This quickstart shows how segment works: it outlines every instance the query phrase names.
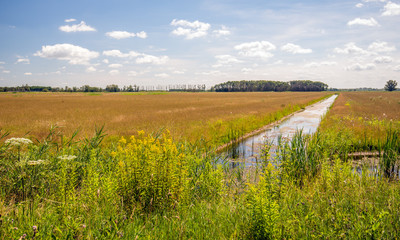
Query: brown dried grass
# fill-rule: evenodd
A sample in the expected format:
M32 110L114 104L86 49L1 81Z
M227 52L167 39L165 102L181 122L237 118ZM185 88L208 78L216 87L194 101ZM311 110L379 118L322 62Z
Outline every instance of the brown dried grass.
M10 131L13 136L20 136L29 132L29 135L41 138L47 135L51 126L57 125L65 136L71 135L76 129L81 128L80 136L92 135L95 127L104 125L107 133L114 136L124 136L136 134L139 129L148 132L153 132L165 128L170 130L173 136L190 138L201 135L202 127L217 121L227 121L249 115L260 116L278 111L289 105L304 104L327 94L327 92L299 93L285 92L281 93L269 92L258 92L256 93L173 93L158 95L147 94L137 95L126 95L119 93L104 93L98 97L82 93L32 93L0 94L0 126L3 130Z
M322 123L320 129L324 131L349 132L355 144L367 145L373 143L362 143L369 141L383 141L389 128L393 129L400 128L400 92L341 92L335 102L327 117Z
M365 118L370 119L374 118L380 120L400 120L400 92L342 92L338 97L330 112L334 115L341 116L348 116L361 117Z

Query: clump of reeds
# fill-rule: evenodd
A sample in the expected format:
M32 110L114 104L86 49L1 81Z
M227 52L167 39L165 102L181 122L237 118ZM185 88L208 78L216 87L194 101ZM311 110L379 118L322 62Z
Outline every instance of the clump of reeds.
M390 178L394 178L399 176L399 172L400 168L399 169L400 151L400 132L397 130L388 129L386 136L386 140L380 145L379 153L380 159L379 166L384 176Z

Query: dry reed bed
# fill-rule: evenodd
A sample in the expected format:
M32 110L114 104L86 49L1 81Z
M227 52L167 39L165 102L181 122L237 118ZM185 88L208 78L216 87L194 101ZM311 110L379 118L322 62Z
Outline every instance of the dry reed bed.
M77 129L81 128L81 135L93 134L95 125L100 126L105 125L106 132L111 135L133 135L139 130L150 132L157 131L162 128L170 129L173 136L184 136L188 137L202 135L193 131L201 131L202 127L214 122L230 120L248 115L258 116L278 111L289 105L304 104L327 94L326 92L300 93L285 92L281 93L270 92L256 93L174 93L155 95L150 94L138 95L134 94L130 95L118 93L104 93L100 95L91 95L80 93L32 93L0 94L0 128L9 131L15 136L21 136L28 132L32 136L42 138L48 133L50 126L58 125L64 135L69 135Z

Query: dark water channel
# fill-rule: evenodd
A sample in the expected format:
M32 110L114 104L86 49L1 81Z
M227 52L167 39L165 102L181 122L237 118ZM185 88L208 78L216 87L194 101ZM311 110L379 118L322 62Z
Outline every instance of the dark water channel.
M306 134L312 134L316 132L322 118L327 112L335 100L338 95L334 95L326 99L305 108L303 111L296 113L281 123L261 133L248 138L229 147L228 147L221 153L220 158L228 161L233 168L244 163L246 167L250 167L259 163L266 143L268 142L272 144L272 149L278 142L278 138L280 137L290 141L296 131L301 130Z

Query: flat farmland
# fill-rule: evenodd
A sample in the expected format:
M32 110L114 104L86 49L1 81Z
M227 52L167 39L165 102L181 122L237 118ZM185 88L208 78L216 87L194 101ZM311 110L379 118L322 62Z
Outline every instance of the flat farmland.
M338 116L350 116L361 117L367 119L390 120L400 120L400 92L342 92L337 99L330 112L330 114Z
M324 134L325 138L330 140L338 149L349 148L345 151L341 150L337 152L377 150L382 143L386 141L388 135L388 131L400 130L400 92L341 92L326 117L321 124L320 129ZM341 141L335 139L340 135Z
M145 93L139 94L117 93L88 94L80 93L14 93L0 94L0 127L5 131L10 131L12 136L21 136L29 132L30 136L41 138L47 135L51 126L58 126L60 131L67 136L73 133L76 129L80 129L80 136L85 136L93 134L95 127L104 126L107 134L114 136L125 136L136 134L140 129L150 133L164 128L169 129L174 137L186 137L192 139L207 133L207 127L217 122L223 123L248 116L259 117L265 116L295 105L303 106L313 100L318 99L328 94L327 92L285 92L281 93L271 92L257 92L253 93Z
M341 92L335 102L327 117L321 126L322 129L342 127L356 131L358 135L363 135L366 133L378 135L383 135L380 131L385 130L390 125L394 126L398 124L400 119L400 92Z

